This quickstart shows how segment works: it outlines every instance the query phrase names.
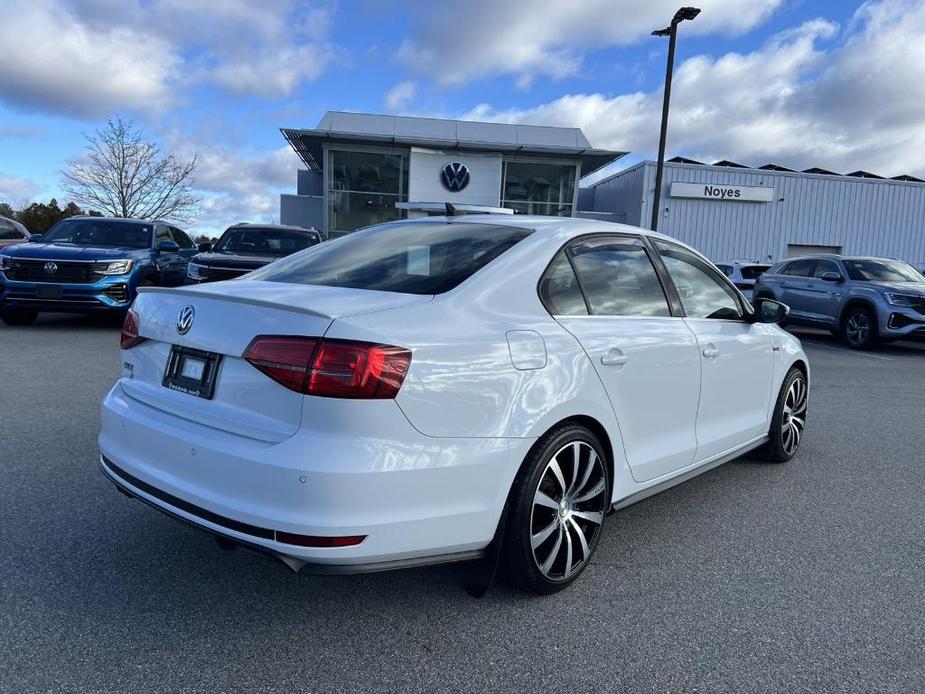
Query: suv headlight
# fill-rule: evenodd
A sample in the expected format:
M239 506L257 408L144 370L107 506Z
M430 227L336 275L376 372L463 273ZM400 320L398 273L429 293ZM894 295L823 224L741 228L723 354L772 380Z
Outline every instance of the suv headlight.
M909 307L915 307L921 304L925 299L925 297L891 292L885 292L884 295L889 304L898 306Z
M134 265L133 260L129 259L122 259L114 261L98 263L96 271L100 274L105 275L121 275L129 273Z
M9 256L4 255L0 255L0 270L4 270L11 269L13 265L13 258Z
M187 274L188 278L198 280L203 279L200 270L201 266L192 262L189 262L187 268Z

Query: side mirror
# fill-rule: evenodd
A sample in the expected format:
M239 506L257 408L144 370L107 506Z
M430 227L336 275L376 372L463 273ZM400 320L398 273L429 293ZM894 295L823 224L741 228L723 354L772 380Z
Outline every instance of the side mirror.
M160 242L157 248L157 252L168 253L175 253L179 251L179 246L175 241L165 240Z
M830 282L840 282L844 280L841 274L837 272L825 272L820 277L823 281Z
M44 234L33 234L29 239L29 241L36 243L40 243L44 241Z
M198 243L197 249L198 247L198 252L207 253L213 251L213 245L208 242Z
M754 303L754 322L759 323L774 324L779 323L786 319L790 312L790 308L786 305L780 302L766 298L757 298Z

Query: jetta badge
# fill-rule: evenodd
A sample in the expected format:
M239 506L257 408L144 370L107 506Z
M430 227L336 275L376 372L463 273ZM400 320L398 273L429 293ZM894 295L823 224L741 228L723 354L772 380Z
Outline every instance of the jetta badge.
M187 334L191 328L194 320L195 312L193 307L188 305L181 309L178 315L176 326L177 332L181 335Z
M57 272L58 268L57 264L53 262L48 262L44 264L44 270L46 274L51 275L55 274Z
M446 163L441 172L441 179L444 186L449 192L460 192L466 188L470 180L470 173L468 168L465 164L457 162Z

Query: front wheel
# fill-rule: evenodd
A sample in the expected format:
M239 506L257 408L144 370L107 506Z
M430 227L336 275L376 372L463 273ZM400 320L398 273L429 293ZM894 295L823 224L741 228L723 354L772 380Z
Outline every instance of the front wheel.
M798 450L804 432L808 407L808 384L805 374L794 366L789 372L781 388L774 411L769 432L769 440L758 452L760 458L768 462L781 463L791 460Z
M878 343L879 337L876 316L869 308L859 306L850 309L844 319L842 330L843 338L849 347L861 350L874 348Z
M6 324L12 326L24 326L31 325L36 319L38 314L36 310L4 307L0 309L0 319Z
M610 488L607 462L600 443L591 431L577 424L566 424L551 431L538 441L518 473L510 495L503 560L506 577L520 588L539 594L550 594L565 588L578 578L587 566L596 548L610 504Z

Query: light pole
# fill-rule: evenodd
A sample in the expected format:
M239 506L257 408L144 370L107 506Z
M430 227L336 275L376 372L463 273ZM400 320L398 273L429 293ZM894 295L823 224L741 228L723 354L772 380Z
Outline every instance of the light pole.
M677 25L684 20L693 20L702 11L698 8L692 7L683 7L677 11L672 20L669 27L651 32L655 36L669 36L669 44L663 102L654 198L653 202L651 222L650 226L653 231L657 230L664 163L670 96L677 31Z

